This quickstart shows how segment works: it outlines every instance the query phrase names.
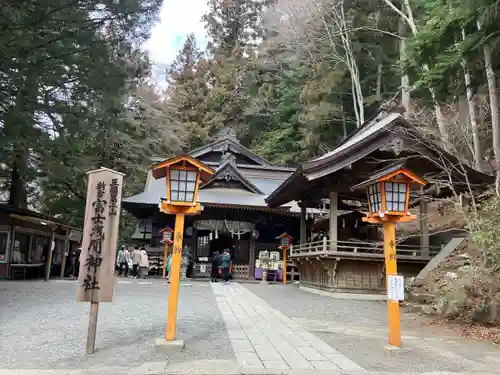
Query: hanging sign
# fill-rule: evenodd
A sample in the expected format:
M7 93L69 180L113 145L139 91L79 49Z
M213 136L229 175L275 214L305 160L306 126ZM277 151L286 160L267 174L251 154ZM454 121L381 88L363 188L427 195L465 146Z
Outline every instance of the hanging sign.
M388 275L388 299L394 301L404 301L404 278L403 276L395 275Z
M116 251L123 179L123 174L106 168L102 168L88 173L88 185L85 218L82 240L82 251L80 257L80 264L77 294L77 302L111 302L113 293Z

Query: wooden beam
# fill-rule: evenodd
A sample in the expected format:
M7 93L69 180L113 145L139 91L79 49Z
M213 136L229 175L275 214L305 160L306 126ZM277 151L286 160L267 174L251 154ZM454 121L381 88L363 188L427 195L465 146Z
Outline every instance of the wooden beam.
M337 247L337 242L338 238L337 234L338 228L338 193L333 190L330 194L330 199L329 222L329 237L330 251L335 251Z
M305 244L307 241L307 226L306 209L305 207L301 207L300 222L300 244Z
M49 249L48 256L45 261L46 261L45 270L45 281L49 281L52 263L53 253L55 246L55 228L56 230L55 226L52 231L52 233L49 244Z

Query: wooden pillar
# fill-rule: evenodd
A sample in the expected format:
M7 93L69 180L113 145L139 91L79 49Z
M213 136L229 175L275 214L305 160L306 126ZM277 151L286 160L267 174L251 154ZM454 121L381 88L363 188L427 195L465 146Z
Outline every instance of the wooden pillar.
M255 240L252 235L252 233L250 233L249 246L249 265L248 278L250 279L254 279L255 271L256 250L255 245Z
M10 222L7 240L7 245L5 257L6 263L6 274L7 280L10 280L10 269L12 254L13 245L15 240L15 226L11 223Z
M56 228L53 228L51 238L49 244L49 252L46 260L45 271L45 281L49 281L50 277L51 267L53 255L53 253L55 246L55 234Z
M5 259L7 260L7 279L10 280L10 266L12 263L12 252L14 249L14 244L16 241L16 229L17 227L13 224L12 223L10 234L10 242L5 255Z
M60 278L63 279L64 277L65 266L67 257L69 253L69 238L71 231L68 227L66 230L66 235L64 243L63 251L61 259L61 269Z
M26 262L33 258L33 243L35 239L36 234L30 234L29 237L28 254Z
M429 226L428 221L428 201L423 198L420 202L419 222L420 230L420 241L421 255L424 257L428 257L430 254Z
M338 196L337 192L332 191L330 194L330 200L329 223L329 230L330 250L336 250L337 246L338 219L337 218L338 214L337 210L338 206Z
M307 241L307 223L306 212L306 208L305 206L301 206L300 219L300 244L305 244Z

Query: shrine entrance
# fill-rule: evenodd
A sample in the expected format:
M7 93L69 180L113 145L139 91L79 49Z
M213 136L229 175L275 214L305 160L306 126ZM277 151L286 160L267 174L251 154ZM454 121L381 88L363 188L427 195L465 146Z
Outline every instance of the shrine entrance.
M235 242L234 238L228 233L227 233L221 232L223 233L218 233L218 236L210 241L209 250L210 248L210 254L213 254L215 252L223 252L226 248L230 250L230 251L233 257L234 256Z
M250 266L250 245L255 227L253 223L240 221L213 219L201 219L194 222L192 227L196 228L197 237L197 241L195 261L195 273L196 277L207 277L210 273L212 256L215 251L221 252L227 248L230 250L232 263L233 277L238 278L248 278Z

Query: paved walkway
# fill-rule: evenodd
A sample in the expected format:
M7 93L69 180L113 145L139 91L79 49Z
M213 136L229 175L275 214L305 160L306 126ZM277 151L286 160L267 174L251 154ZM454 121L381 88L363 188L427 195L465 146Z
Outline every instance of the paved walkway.
M384 302L334 299L309 293L292 286L232 283L228 285L190 282L181 285L176 337L185 341L185 351L168 353L155 346L156 339L164 335L169 288L162 280L152 278L147 280L118 279L112 303L102 304L99 313L96 354L85 356L85 343L89 304L75 302L76 281L52 281L48 283L35 281L0 282L0 375L176 375L241 375L276 374L307 375L410 374L442 374L446 371L463 374L477 373L482 375L496 373L500 368L500 348L492 344L462 338L454 332L449 332L441 327L425 327L417 319L412 323L406 313L402 315L403 349L396 351L387 349L386 307Z
M288 316L295 322L367 370L374 371L391 371L400 372L411 371L418 373L441 371L459 372L478 371L484 375L500 369L500 346L488 342L460 337L460 332L438 325L424 325L421 317L415 314L401 313L402 337L402 349L395 350L387 345L387 309L385 301L344 300L312 294L292 286L272 285L256 285L244 284L245 288Z
M212 289L226 325L231 343L236 356L241 367L277 369L359 370L361 367L292 320L277 310L269 306L266 302L249 291L239 284L233 283L225 285L220 283L211 283Z

